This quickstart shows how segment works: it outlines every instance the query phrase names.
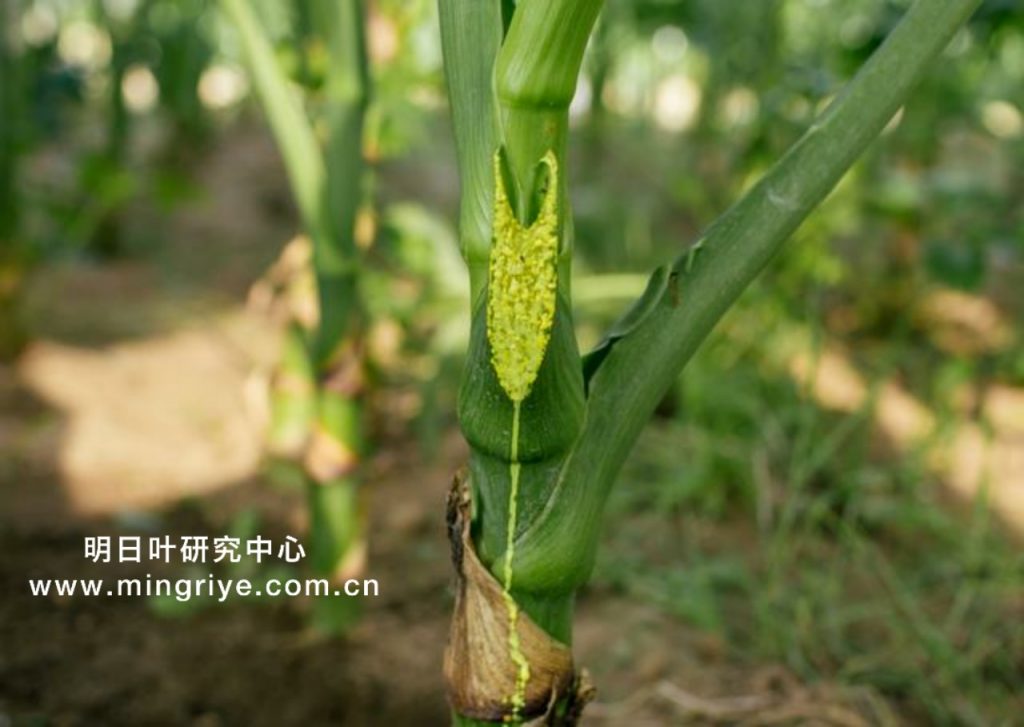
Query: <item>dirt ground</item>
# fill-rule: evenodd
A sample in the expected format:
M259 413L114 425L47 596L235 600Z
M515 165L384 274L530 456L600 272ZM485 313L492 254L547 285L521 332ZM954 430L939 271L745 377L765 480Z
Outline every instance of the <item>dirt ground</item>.
M268 482L260 473L259 431L251 416L252 370L272 361L277 337L241 305L246 290L292 232L283 179L269 140L250 131L221 146L203 171L204 197L174 215L164 230L164 246L155 258L98 268L71 264L45 273L35 282L32 312L39 338L15 368L0 369L0 698L0 725L440 725L449 722L440 669L451 605L450 574L443 524L444 499L450 477L465 455L453 426L445 433L440 455L425 463L411 443L406 422L382 401L384 439L368 466L373 517L369 575L381 582L381 597L368 601L361 624L346 639L323 639L309 631L306 602L286 598L257 605L235 601L178 615L161 614L144 599L31 597L26 579L39 577L102 578L140 576L152 566L94 564L83 558L83 537L92 534L223 535L239 512L258 512L266 535L302 533L302 494ZM885 723L892 714L876 697L823 686L807 687L773 665L741 666L730 659L724 646L637 599L592 590L581 594L575 649L600 690L584 721L593 725L656 725L689 723L842 724ZM168 565L153 574L181 577L183 566ZM157 218L141 214L135 225L156 225Z

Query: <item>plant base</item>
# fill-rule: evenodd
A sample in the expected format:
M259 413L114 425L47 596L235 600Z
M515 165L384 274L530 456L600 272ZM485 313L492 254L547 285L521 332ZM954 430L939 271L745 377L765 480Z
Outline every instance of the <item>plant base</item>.
M595 694L585 671L576 672L570 648L549 635L520 609L514 623L518 651L529 665L529 679L524 688L517 689L518 666L510 651L510 623L506 595L498 581L479 560L470 533L470 491L464 473L456 475L449 497L447 518L452 556L457 575L456 605L444 665L449 700L460 724L485 723L564 725L575 725L585 705Z

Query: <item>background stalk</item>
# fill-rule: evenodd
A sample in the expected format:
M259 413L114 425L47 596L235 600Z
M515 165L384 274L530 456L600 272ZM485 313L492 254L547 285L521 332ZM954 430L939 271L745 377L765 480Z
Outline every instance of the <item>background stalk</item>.
M0 254L6 256L13 246L17 224L18 207L15 187L17 141L21 131L17 124L19 110L17 106L20 88L17 60L12 45L12 29L14 25L9 19L13 14L8 7L10 0L0 0L0 77L4 78L0 86Z
M283 159L290 186L300 213L303 225L314 239L331 229L330 216L326 215L322 205L326 171L316 135L296 90L291 85L277 62L273 49L250 4L244 0L220 0L221 6L238 32L250 73L264 112Z
M303 457L311 519L311 562L316 573L337 578L353 577L363 568L365 518L359 502L357 471L364 448L362 400L365 392L362 336L364 325L359 293L359 253L355 240L355 227L363 190L363 124L370 91L361 0L319 1L312 8L318 27L325 29L329 63L324 88L326 140L321 142L299 96L291 88L256 17L245 0L222 0L223 6L239 30L255 84L282 155L303 223L312 242L318 313L317 325L298 347L295 326L286 345L286 362L297 384L311 376L315 385L313 427ZM352 618L347 600L326 599L316 602L318 624L332 631L343 629ZM295 405L297 420L307 414L311 404L299 393L288 402Z
M11 360L19 353L25 342L25 333L21 323L20 296L26 261L20 238L19 194L15 180L18 166L19 149L24 131L20 124L22 117L21 100L22 96L21 77L13 28L18 26L10 19L16 15L13 0L0 0L0 107L0 362Z
M340 579L356 576L364 566L365 517L359 503L357 469L364 451L363 422L364 375L363 314L358 291L358 252L355 240L356 217L362 201L363 179L363 127L369 87L362 7L359 0L337 2L318 2L313 8L327 34L329 64L325 87L327 138L325 145L326 175L322 205L336 228L336 234L318 241L314 238L314 265L320 313L314 344L314 357L317 380L317 420L305 461L309 487L314 538L312 556L315 570ZM320 621L330 630L344 627L349 606L348 601L318 600Z
M133 22L131 17L122 22L115 20L107 10L102 2L95 2L93 11L101 24L111 29L111 54L107 95L107 137L103 151L103 162L109 173L118 173L128 163L131 144L131 120L124 93L125 76L133 59L133 51L130 40ZM115 258L124 252L120 204L115 204L103 210L90 235L88 246L93 253L103 258Z
M310 427L316 412L316 380L312 365L307 338L308 334L298 322L291 321L284 335L280 357L270 385L270 419L267 436L267 445L272 456L287 459L293 458L302 452L308 438Z

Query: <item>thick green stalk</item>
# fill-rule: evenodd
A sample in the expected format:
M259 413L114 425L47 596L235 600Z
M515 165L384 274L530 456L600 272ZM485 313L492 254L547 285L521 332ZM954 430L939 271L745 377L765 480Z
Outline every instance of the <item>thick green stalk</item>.
M522 435L516 456L512 457L513 403L496 381L484 312L488 296L474 298L473 327L468 365L460 398L460 422L471 447L471 480L479 514L476 544L483 562L498 574L498 556L505 551L511 529L518 535L541 512L556 481L557 470L582 426L584 395L570 305L572 229L565 170L568 111L587 40L601 2L544 2L519 2L494 62L494 77L488 87L492 95L466 102L494 106L496 130L491 147L471 149L490 164L487 176L472 183L503 188L519 224L528 227L536 218L548 186L555 185L557 225L557 290L555 316L546 354L531 394L522 402L520 428ZM551 633L566 642L570 639L571 591L554 600L547 593L538 598L512 580L510 590L523 609ZM471 187L464 186L464 201L484 196ZM518 485L513 490L509 462L517 467ZM539 163L550 153L554 159L553 168ZM488 257L494 233L487 229ZM495 153L500 155L495 177ZM448 62L449 74L458 72Z
M656 405L710 330L802 221L819 204L882 129L951 38L978 6L981 0L917 0L886 41L839 96L788 153L751 190L710 228L700 242L673 264L664 289L643 320L613 347L591 380L584 431L542 516L522 535L516 545L515 569L521 578L559 590L584 583L591 569L604 502L625 458Z
M567 109L573 97L584 51L604 0L521 0L517 5L497 62L495 85L498 97L504 103L520 107L528 106L551 109Z
M492 370L485 323L486 293L495 196L494 157L507 133L498 124L499 106L494 93L494 70L505 28L513 17L510 3L499 0L439 0L442 40L461 185L460 230L461 249L469 269L473 315L471 348L460 399L460 419L465 435L472 445L470 468L478 521L477 545L486 564L500 577L498 554L505 550L509 520L508 503L513 405L501 390ZM523 503L523 522L544 503L543 496L534 496L534 482L550 481L558 466L557 452L566 450L578 430L581 399L567 409L569 416L546 417L547 411L534 403L562 391L579 392L581 383L562 377L556 368L543 367L534 386L534 397L525 403L523 439L516 458L530 463L520 469L521 491L531 501ZM549 599L519 598L532 603L525 609L552 633L568 638L571 615L571 594L554 603ZM575 358L576 351L565 301L559 307L559 333L553 345L561 344L560 358ZM558 154L564 158L565 108L552 110ZM525 139L536 156L525 164L529 174L548 148ZM518 158L530 158L515 141ZM523 41L516 42L520 53L528 48ZM517 206L520 217L530 217ZM506 103L501 115L509 115Z
M525 0L518 4L497 58L493 83L498 106L500 141L507 156L513 202L520 218L527 219L535 215L538 196L534 177L538 162L549 151L554 151L560 168L564 169L569 107L574 93L584 50L602 4L602 0L561 0L535 1ZM567 232L563 237L562 253L566 264L558 277L562 292L568 292L568 271L571 237ZM566 175L559 175L562 224L569 225L571 219L566 202Z
M470 447L469 482L472 491L474 551L500 584L501 598L491 602L508 635L493 645L494 657L510 671L481 691L459 684L461 671L486 656L468 653L481 644L481 635L458 639L458 652L451 654L449 678L457 720L490 714L515 723L549 705L551 684L572 678L571 664L562 664L538 681L532 670L546 668L529 657L549 647L564 654L571 637L572 591L538 594L517 579L507 547L543 509L563 461L583 425L584 388L571 313L572 226L565 178L568 111L585 45L601 3L558 0L521 0L512 12L510 3L441 0L442 33L462 179L462 248L470 269L473 308L470 350L459 398L459 420ZM483 625L464 613L456 616L455 632L474 632ZM543 638L527 638L531 622L542 629ZM474 24L471 28L458 26L463 19ZM559 705L569 695L559 693Z

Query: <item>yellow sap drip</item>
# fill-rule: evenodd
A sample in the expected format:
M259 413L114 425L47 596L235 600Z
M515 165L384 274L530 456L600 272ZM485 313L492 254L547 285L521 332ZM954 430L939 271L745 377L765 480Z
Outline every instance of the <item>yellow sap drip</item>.
M518 445L521 402L514 403L510 461L510 488L504 569L503 594L509 618L509 629L508 644L510 657L517 668L515 689L509 700L513 709L512 715L506 721L517 721L520 713L525 705L525 694L530 675L529 663L522 651L517 629L518 607L511 595L514 552L515 531L517 519L517 503L519 484L520 465L518 461Z

